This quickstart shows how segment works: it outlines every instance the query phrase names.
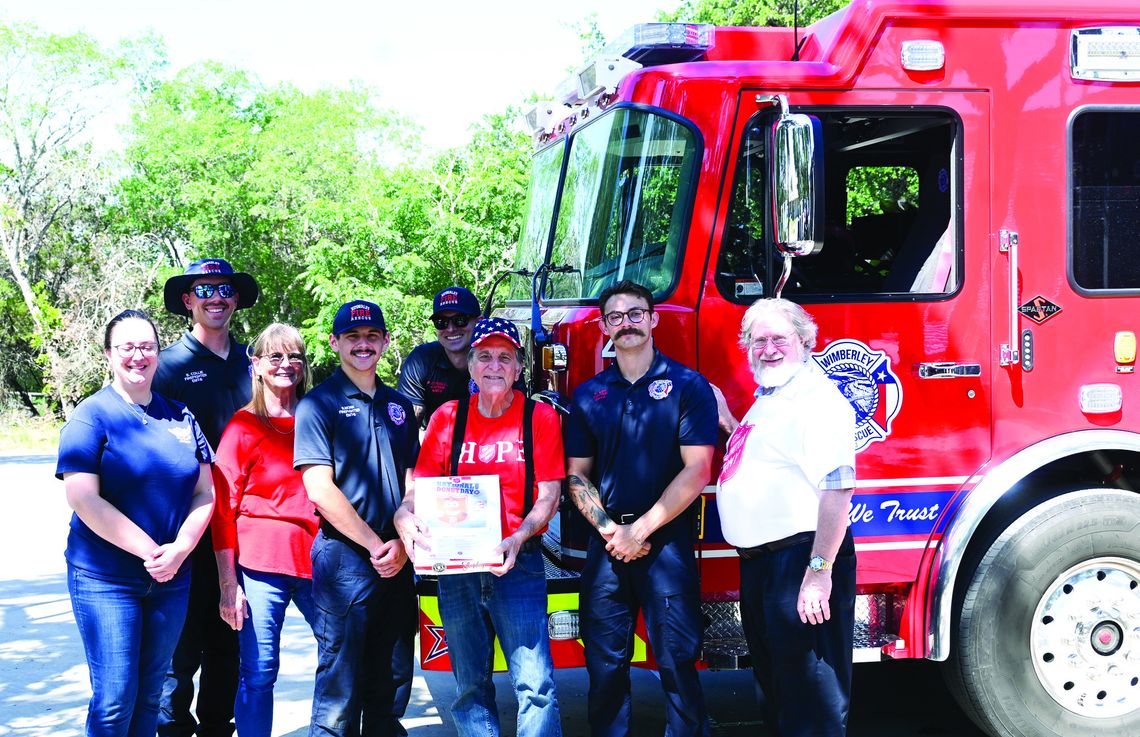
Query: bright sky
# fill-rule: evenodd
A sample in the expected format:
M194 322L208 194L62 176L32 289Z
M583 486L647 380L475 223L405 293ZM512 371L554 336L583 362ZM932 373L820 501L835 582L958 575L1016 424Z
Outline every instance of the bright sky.
M540 0L378 0L354 2L347 0L195 0L191 3L165 0L0 0L0 22L25 21L55 33L85 32L107 44L151 30L165 39L173 71L203 59L215 59L253 72L265 83L288 81L306 90L358 80L379 91L381 104L407 113L423 126L429 146L461 145L467 138L467 127L485 114L503 110L508 104L521 104L531 92L551 93L581 58L581 43L573 27L592 13L597 13L599 27L609 40L634 23L654 20L659 9L675 9L680 0L572 0L568 2L544 2Z

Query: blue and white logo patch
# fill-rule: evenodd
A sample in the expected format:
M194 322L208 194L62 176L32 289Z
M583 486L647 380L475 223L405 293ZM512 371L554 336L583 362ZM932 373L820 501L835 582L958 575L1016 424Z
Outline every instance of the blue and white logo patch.
M650 383L648 387L648 392L650 397L656 400L661 400L666 398L671 393L673 386L673 381L666 379L664 380L657 380Z
M874 442L885 440L891 432L891 423L900 411L903 397L898 377L892 370L890 359L884 351L873 350L860 341L845 339L830 343L824 351L811 354L812 358L836 385L855 410L856 429L855 440L856 452L860 452Z
M402 426L406 420L406 413L403 407L397 403L393 402L389 402L387 408L389 417L395 425Z

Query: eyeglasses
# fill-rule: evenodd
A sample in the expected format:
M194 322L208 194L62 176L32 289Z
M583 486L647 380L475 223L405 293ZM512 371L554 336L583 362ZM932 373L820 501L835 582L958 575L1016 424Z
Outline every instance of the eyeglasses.
M223 299L230 299L234 297L236 293L235 287L229 283L214 284L205 283L193 285L193 291L196 296L201 299L208 299L212 297L216 291L219 297Z
M627 318L631 324L638 324L644 321L650 310L642 308L635 308L624 312L620 311L615 311L608 313L603 316L604 321L611 327L616 327L622 324L623 320Z
M304 364L305 358L303 354L294 352L286 354L278 352L259 356L269 362L272 366L277 367L283 362L287 361L291 364L298 365Z
M152 343L132 344L129 343L125 344L112 345L120 357L126 358L131 357L138 351L145 357L151 357L157 354L158 348L157 343Z
M431 320L436 329L441 330L447 329L450 324L459 329L466 328L472 318L468 315L456 315L449 317L432 317Z
M771 337L759 337L752 340L750 344L753 349L764 350L769 344L778 349L782 349L788 346L792 341L792 336L786 335L778 335Z

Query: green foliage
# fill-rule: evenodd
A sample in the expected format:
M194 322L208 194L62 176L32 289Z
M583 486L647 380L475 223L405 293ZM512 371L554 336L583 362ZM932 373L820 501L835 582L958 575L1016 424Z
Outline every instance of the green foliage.
M770 26L791 27L793 23L797 0L683 0L677 10L671 13L664 12L660 14L660 20L702 23L729 26ZM801 28L847 6L851 0L799 0L799 21Z

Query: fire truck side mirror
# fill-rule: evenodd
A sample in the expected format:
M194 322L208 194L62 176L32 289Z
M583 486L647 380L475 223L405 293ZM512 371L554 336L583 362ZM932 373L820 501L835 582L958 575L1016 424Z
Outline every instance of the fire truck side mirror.
M824 213L822 125L817 117L801 114L789 114L784 112L773 125L771 137L771 159L772 205L776 247L786 256L805 256L817 253L822 249Z

